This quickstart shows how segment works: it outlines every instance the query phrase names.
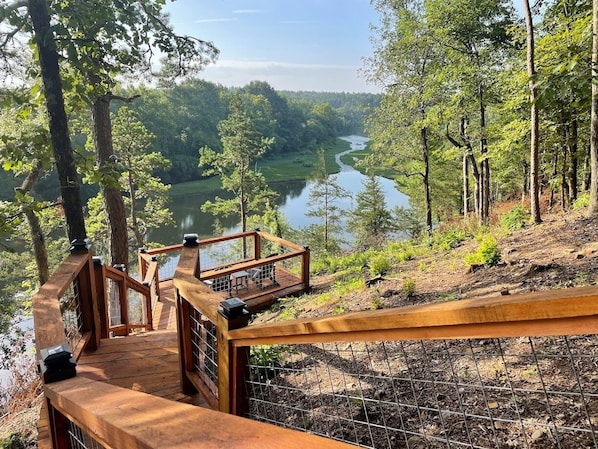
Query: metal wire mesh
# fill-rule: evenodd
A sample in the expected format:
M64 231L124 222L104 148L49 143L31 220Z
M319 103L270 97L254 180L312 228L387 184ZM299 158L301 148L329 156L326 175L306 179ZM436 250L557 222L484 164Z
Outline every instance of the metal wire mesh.
M252 234L241 238L237 238L213 243L202 244L199 251L199 264L201 271L211 270L226 267L230 265L254 258L254 241L255 237Z
M218 359L216 325L203 316L198 310L192 307L190 315L192 356L194 370L206 383L212 392L217 396L218 374Z
M111 279L107 278L106 281L107 285L108 303L108 310L110 326L118 326L123 324L122 316L122 312L120 302L120 287L119 283Z
M146 299L144 295L133 289L129 288L127 291L127 304L129 324L134 325L143 325L147 324L147 314Z
M371 448L597 448L598 402L597 383L598 351L596 336L433 341L405 341L252 347L246 389L249 402L248 417Z
M86 432L81 429L81 428L71 421L68 421L69 425L68 431L69 443L69 449L103 449L105 446L95 440Z
M169 280L173 278L180 258L181 250L177 250L175 251L171 251L167 253L158 255L157 257L159 274L160 281Z
M60 297L59 301L67 342L73 351L83 338L82 329L83 324L82 319L81 302L80 297L79 284L76 278L64 294Z

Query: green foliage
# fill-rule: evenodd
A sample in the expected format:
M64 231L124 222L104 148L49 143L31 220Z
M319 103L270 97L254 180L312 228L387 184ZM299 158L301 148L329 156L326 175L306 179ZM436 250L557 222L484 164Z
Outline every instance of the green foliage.
M355 236L358 247L381 247L386 240L388 233L393 229L391 213L387 210L385 196L379 180L373 176L369 176L363 182L363 190L358 193L356 198L357 202L356 208L352 212L349 221L349 226Z
M500 217L500 223L502 228L508 231L512 231L520 229L525 226L525 223L529 220L530 216L529 211L527 211L523 205L517 205L508 212Z
M390 260L386 255L382 253L375 256L371 259L369 264L371 276L377 276L386 274L390 270L392 266Z
M574 201L572 206L574 210L576 210L583 209L588 207L590 202L590 195L589 193L586 193L579 195L577 199Z
M481 237L480 244L475 252L469 253L465 256L465 262L469 265L483 265L489 267L497 265L500 262L502 255L496 239L492 234L486 234Z
M416 284L415 280L411 279L408 279L403 282L402 287L401 289L404 295L408 298L410 298L414 296L416 292Z

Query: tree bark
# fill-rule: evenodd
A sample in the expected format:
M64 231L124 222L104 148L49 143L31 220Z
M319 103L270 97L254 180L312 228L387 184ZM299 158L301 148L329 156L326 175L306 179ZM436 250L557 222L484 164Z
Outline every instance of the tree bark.
M591 115L590 134L590 168L591 174L590 189L590 198L588 210L589 216L598 215L598 83L598 0L593 0L593 29L592 52L592 77Z
M424 163L423 182L424 186L425 204L426 226L427 232L431 233L433 224L432 221L432 212L430 188L429 171L430 173L429 159L429 155L427 133L427 128L422 126L421 131L421 137L422 155Z
M47 111L49 118L49 127L54 157L58 173L62 201L67 227L67 234L70 241L87 238L79 187L78 176L75 165L68 127L68 121L65 109L59 67L59 61L50 24L50 16L46 0L30 0L28 9L33 25L41 70Z
M112 265L123 264L128 268L128 237L125 206L118 184L118 174L115 170L114 174L100 184L105 210L108 218L109 232L109 243L110 253L109 257ZM113 148L111 120L109 107L110 98L107 94L97 99L93 105L92 112L94 142L97 163L100 168L115 164L116 160Z
M571 201L575 201L578 196L578 123L574 111L570 124L570 131L568 134L568 148L570 155L570 161L568 173L568 177L570 188L570 197Z
M32 246L38 274L38 280L41 286L49 279L49 271L47 250L44 237L39 218L33 209L27 205L25 205L23 212L27 221L32 242ZM41 173L41 163L36 160L33 165L33 167L21 185L16 190L22 193L26 193L30 192Z
M487 223L489 218L490 204L490 166L488 157L488 153L486 133L486 114L484 102L484 89L480 84L479 91L480 119L480 131L481 135L480 142L480 149L481 161L480 165L481 173L480 200L480 221L483 223Z
M535 48L533 23L529 0L523 0L524 13L525 17L527 36L527 56L526 58L529 81L530 97L530 116L531 124L530 147L530 206L532 219L534 223L542 223L540 211L539 190L539 120L539 114L537 104L537 88L535 78L535 67L534 60Z

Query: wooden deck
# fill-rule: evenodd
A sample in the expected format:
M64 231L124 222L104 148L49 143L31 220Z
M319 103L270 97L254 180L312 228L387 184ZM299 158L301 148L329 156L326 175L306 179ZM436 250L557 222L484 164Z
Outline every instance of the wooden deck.
M201 395L189 396L183 394L181 390L181 381L176 324L176 311L172 281L168 281L160 285L160 300L155 308L154 319L154 331L137 333L129 336L109 339L102 339L99 347L96 351L83 353L77 363L77 375L91 379L175 401L183 402L203 407L209 407ZM44 403L38 424L38 448L51 448L48 432L48 423L47 412Z

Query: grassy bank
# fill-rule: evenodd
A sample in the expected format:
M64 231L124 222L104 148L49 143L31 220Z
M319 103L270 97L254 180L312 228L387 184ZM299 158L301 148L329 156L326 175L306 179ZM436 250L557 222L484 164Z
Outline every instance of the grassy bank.
M274 156L267 159L258 160L254 168L262 172L265 177L267 182L297 180L305 180L312 176L314 170L317 164L317 152L306 152L280 156ZM171 196L176 196L219 189L221 185L219 177L215 176L208 179L172 185L170 192ZM348 150L350 146L348 142L340 139L336 139L335 143L325 148L325 153L326 167L330 175L338 172L339 168L335 162L335 155L341 152Z

